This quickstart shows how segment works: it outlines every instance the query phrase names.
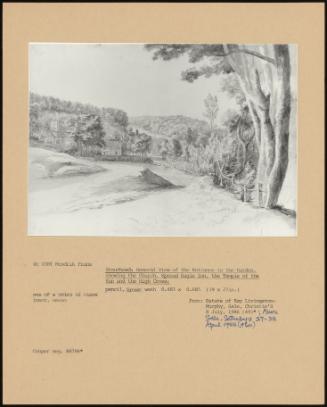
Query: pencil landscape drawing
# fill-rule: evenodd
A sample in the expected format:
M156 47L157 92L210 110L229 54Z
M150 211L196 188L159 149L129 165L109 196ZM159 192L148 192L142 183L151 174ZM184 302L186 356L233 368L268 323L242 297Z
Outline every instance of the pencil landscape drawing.
M297 154L297 46L288 44L107 44L32 43L29 47L29 195L28 234L34 236L296 236Z

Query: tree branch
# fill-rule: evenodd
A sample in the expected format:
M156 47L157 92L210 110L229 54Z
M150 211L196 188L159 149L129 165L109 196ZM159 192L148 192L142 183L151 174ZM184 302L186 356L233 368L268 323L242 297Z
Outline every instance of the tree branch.
M237 51L230 51L233 52L239 52L247 54L258 57L259 58L265 60L265 61L270 63L276 66L276 62L275 59L272 58L264 55L255 51L250 50L246 49L241 49Z
M179 56L192 50L193 45L187 44L146 44L145 48L150 51L154 51L154 60L160 57L165 60L168 60L179 57ZM276 66L276 60L273 58L264 55L256 51L243 48L233 48L228 50L224 52L217 48L218 44L217 43L216 49L209 53L201 53L202 57L205 56L222 57L226 57L234 53L242 53L254 56L263 60L275 66ZM189 62L195 62L200 59L198 55L196 60ZM229 48L222 45L223 49ZM201 47L200 43L198 46Z
M260 77L258 70L256 68L255 73L255 78L254 85L255 96L260 107L264 110L269 110L270 106L270 94L265 95L262 88L261 84ZM254 96L253 94L252 97Z
M276 66L276 62L275 59L272 58L264 55L258 52L246 49L245 48L243 49L237 48L239 49L233 49L227 52L222 53L218 54L217 53L213 56L218 57L226 57L232 54L237 53L243 53L254 56L263 60L267 62L272 64L272 65Z

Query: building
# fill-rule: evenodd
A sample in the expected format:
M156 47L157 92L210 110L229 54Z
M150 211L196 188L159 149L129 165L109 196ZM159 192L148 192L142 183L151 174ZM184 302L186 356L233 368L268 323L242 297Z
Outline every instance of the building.
M106 140L106 145L103 149L102 151L102 155L107 156L121 156L122 154L122 143L120 140L112 139Z

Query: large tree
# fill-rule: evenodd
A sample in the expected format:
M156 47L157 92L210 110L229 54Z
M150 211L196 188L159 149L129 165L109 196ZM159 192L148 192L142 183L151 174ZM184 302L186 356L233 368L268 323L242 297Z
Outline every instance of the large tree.
M74 131L74 140L81 155L86 155L90 153L92 149L97 148L104 148L105 144L104 138L105 134L101 120L100 116L90 114L77 117L76 125Z
M236 44L147 44L145 48L153 53L153 60L160 59L168 61L186 54L192 66L182 73L182 79L192 83L201 76L208 77L214 75L234 73L238 80L253 122L256 140L259 152L259 161L257 171L257 182L265 192L263 203L259 197L259 204L269 208L275 207L284 181L288 164L288 151L291 98L290 83L290 57L288 45L281 45L247 46ZM196 63L205 62L201 67Z

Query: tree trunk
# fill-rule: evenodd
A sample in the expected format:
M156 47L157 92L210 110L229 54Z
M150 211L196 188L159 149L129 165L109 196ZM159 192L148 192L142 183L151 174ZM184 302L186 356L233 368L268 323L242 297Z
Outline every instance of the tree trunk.
M247 89L242 77L238 76L240 85L246 98L246 100L253 123L254 126L255 136L259 153L259 159L257 173L257 183L262 183L265 190L266 188L267 181L274 164L275 156L275 134L270 115L270 94L266 95L263 91L260 79L259 73L256 69L252 89ZM259 206L260 206L264 203L258 202Z
M290 59L288 45L273 45L275 60L276 73L270 72L270 92L272 95L272 99L273 106L270 106L271 98L270 94L266 94L261 85L261 79L258 68L263 76L261 64L255 65L259 67L253 71L249 70L246 65L248 61L236 59L237 55L227 57L232 67L238 76L241 88L246 97L247 102L253 122L259 151L259 159L257 173L257 181L258 185L262 184L262 188L265 193L264 202L259 202L259 206L263 205L268 208L276 206L281 189L285 178L288 162L289 123L290 119ZM224 46L226 53L234 49L235 47ZM273 113L276 107L275 121L271 120L271 113ZM277 93L276 96L274 90L276 82Z
M261 141L261 125L259 116L256 110L255 109L254 105L252 102L248 102L249 110L253 123L255 135L255 139L257 144L258 151L259 150Z
M262 88L260 76L258 70L255 70L255 77L253 91L253 102L255 105L255 110L260 120L260 135L261 137L259 153L259 159L257 175L257 182L263 184L265 188L269 176L275 160L275 134L270 115L270 94L265 94Z
M241 161L239 170L238 170L236 175L237 175L241 174L244 170L247 162L247 144L243 138L243 135L241 135L241 125L240 120L237 129L237 137L239 142L237 151L238 161ZM239 160L240 156L239 148L241 147L242 152L241 155L241 160Z
M260 156L259 163L262 167L258 169L259 176L258 181L259 181L265 184L267 183L275 161L275 132L270 118L269 109L269 102L264 110L259 107L259 114L261 126L261 141Z
M237 75L238 81L241 89L245 97L246 103L247 107L248 105L250 115L253 123L255 135L256 142L257 144L258 150L260 149L261 137L261 127L260 118L257 112L256 107L251 98L251 96L243 78L238 74Z
M278 201L279 196L285 177L288 165L289 133L291 102L290 77L290 58L288 45L274 45L275 56L277 65L277 76L278 80L277 93L276 129L276 155L275 160L269 179L266 204L266 208L272 208L276 206Z

